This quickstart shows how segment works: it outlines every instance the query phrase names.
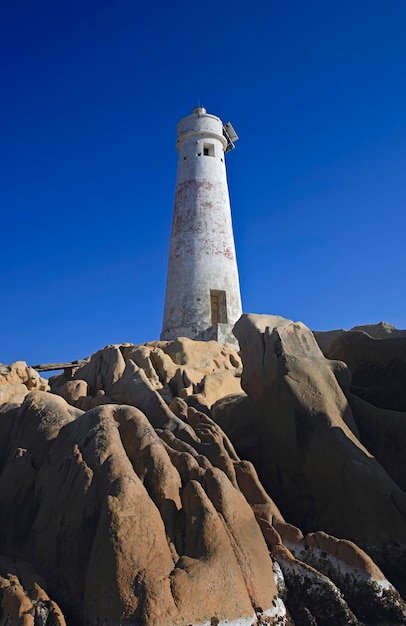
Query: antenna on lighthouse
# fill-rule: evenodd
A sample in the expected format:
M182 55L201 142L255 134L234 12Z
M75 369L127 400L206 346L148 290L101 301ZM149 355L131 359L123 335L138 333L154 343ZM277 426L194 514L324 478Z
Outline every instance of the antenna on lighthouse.
M223 125L223 134L227 141L227 145L225 151L226 152L227 152L235 148L234 144L239 138L230 122L228 122Z

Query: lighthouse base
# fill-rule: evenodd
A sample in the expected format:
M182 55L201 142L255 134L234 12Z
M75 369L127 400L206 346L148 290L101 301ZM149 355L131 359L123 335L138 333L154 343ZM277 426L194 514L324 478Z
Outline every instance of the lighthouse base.
M203 341L207 341L214 340L223 343L230 343L238 349L239 345L237 340L233 334L232 331L234 324L218 323L208 328L200 333L199 339Z
M209 341L214 340L223 343L230 343L237 349L239 349L239 344L232 332L234 324L217 323L204 330L200 330L188 328L179 328L165 331L161 333L160 339L166 341L172 341L180 337L187 337L187 338L199 341Z

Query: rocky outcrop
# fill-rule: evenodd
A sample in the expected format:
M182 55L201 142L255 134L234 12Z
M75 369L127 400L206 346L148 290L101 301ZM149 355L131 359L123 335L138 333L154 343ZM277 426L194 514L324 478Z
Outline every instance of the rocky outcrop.
M355 395L351 394L348 399L360 434L360 440L364 445L384 468L388 474L402 490L406 492L406 466L404 462L406 446L406 412L400 412L376 407L366 402Z
M0 601L1 623L8 626L67 626L64 617L58 605L51 600L44 589L45 581L37 574L29 563L23 562L15 563L4 556L0 556Z
M406 337L406 330L400 330L394 326L383 321L376 324L370 324L354 326L350 331L361 331L376 339Z
M309 566L328 578L339 590L350 612L355 614L362 623L381 622L392 621L396 623L402 623L406 617L405 606L394 587L387 581L383 573L375 564L369 556L351 541L335 538L323 532L311 533L295 542L286 540L284 545L289 548L296 559Z
M54 377L50 380L53 392L63 396L68 402L84 410L113 401L134 404L134 400L131 396L135 393L136 381L128 382L132 371L142 371L142 376L148 381L150 389L157 392L168 405L172 399L179 397L185 399L189 405L199 408L209 408L219 399L231 393L242 393L240 379L242 369L240 357L234 348L229 344L221 344L215 341L205 342L182 338L169 342L163 341L137 346L128 343L114 346L108 346L91 356L88 363L76 370L72 380L65 374Z
M15 563L29 562L38 574L34 582L59 605L41 595L39 605L33 585L16 570L0 573L0 589L11 587L2 597L19 596L14 624L63 624L60 605L68 624L174 626L217 624L295 626L406 624L406 607L397 590L358 544L365 546L382 564L394 563L399 583L403 569L405 495L401 489L402 420L393 414L388 420L399 444L393 459L389 458L390 443L379 439L385 416L376 413L369 429L369 405L351 394L351 372L343 362L324 358L311 333L302 325L271 316L244 316L236 326L244 367L241 390L241 358L229 345L183 339L142 345L122 344L102 349L76 368L51 379L52 393L16 388L13 402L0 405L0 552Z
M345 362L352 374L351 392L369 403L381 408L406 412L406 331L402 331L386 323L381 323L374 325L358 326L348 331L334 331L334 335L327 337L327 333L316 333L316 337L320 344L326 357Z
M406 495L360 441L360 435L350 406L335 376L336 364L323 356L312 334L304 325L272 316L247 315L242 317L236 325L234 331L240 343L243 368L242 386L254 404L253 417L258 438L261 458L261 477L270 494L280 508L285 518L305 531L323 530L338 537L348 538L375 554L377 546L388 546L396 542L402 552L406 543ZM391 564L384 560L382 565L389 571Z
M404 337L406 336L406 330L399 330L394 326L385 322L381 322L377 324L370 324L354 326L350 331L359 331L368 334L371 338L380 339ZM341 329L335 329L337 330L319 331L313 331L313 334L321 350L325 354L330 344L348 331Z
M233 443L237 453L240 457L251 461L259 471L261 466L261 458L258 452L259 448L258 435L256 429L254 414L254 406L251 399L245 394L231 394L224 397L215 402L211 408L213 418L221 427Z
M32 390L39 390L44 391L49 390L48 381L40 377L38 373L23 361L18 361L8 365L0 364L0 405L5 403L17 405L21 404L25 396Z
M314 624L325 626L332 624L336 626L359 626L359 621L349 607L338 587L326 576L319 571L299 560L283 545L280 544L274 547L273 551L284 577L285 582L289 589L287 600L288 607L295 624L302 626L310 626Z
M25 385L28 390L40 390L42 391L49 390L48 381L40 377L38 373L32 368L28 366L26 362L22 361L18 361L8 365L4 365L0 364L0 385L9 384L17 384L21 383Z
M277 596L270 556L253 512L237 483L232 465L240 463L221 429L205 415L190 407L187 428L194 434L194 446L178 438L168 428L157 432L140 409L125 405L106 404L85 412L70 406L60 397L41 392L31 392L14 415L14 424L2 462L0 481L1 520L0 551L14 558L25 556L46 579L51 593L63 610L68 623L112 624L141 623L158 625L207 623L214 614L220 620L245 619L252 624L258 606L268 615L269 623L282 623L286 611ZM201 471L178 471L173 459L178 455L194 458Z

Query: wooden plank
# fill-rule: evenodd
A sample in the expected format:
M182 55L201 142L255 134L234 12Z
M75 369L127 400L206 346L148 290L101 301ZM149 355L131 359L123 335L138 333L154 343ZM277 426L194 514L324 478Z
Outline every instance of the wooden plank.
M71 369L83 366L89 361L86 360L75 360L77 361L61 363L47 364L32 365L31 368L39 372L51 371L56 370L60 370Z

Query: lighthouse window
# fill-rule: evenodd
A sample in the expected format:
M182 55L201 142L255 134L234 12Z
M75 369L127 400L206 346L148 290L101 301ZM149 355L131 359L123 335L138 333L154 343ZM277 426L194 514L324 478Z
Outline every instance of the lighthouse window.
M206 156L210 156L214 157L214 145L212 144L207 144L205 143L203 147L203 155Z
M227 323L227 316L226 295L226 291L214 290L210 290L211 319L212 325L220 323Z

